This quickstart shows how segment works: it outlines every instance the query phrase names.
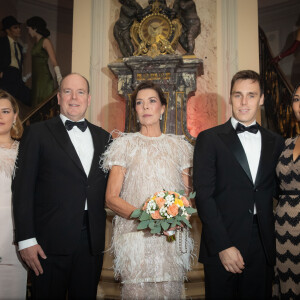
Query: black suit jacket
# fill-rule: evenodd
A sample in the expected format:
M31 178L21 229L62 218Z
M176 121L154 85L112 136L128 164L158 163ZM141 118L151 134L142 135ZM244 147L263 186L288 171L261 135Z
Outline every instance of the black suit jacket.
M198 136L196 143L194 155L194 185L196 193L196 204L203 227L201 240L199 262L216 264L220 263L219 252L230 247L235 246L244 256L249 245L253 220L253 212L254 202L256 205L260 233L269 264L275 264L275 246L274 221L272 201L276 188L276 182L275 169L278 158L284 146L284 141L282 137L259 126L262 142L261 155L255 183L253 183L245 152L239 139L229 119L227 123L202 132Z
M16 241L20 241L35 237L47 255L52 254L64 255L72 253L79 241L82 227L85 202L87 198L91 244L93 254L101 254L104 249L105 237L105 221L106 215L104 207L104 203L107 175L101 170L99 165L100 157L106 148L110 135L103 129L88 122L94 145L94 155L89 175L87 176L66 130L59 116L47 121L31 125L27 130L21 140L19 150L16 167L16 175L13 181L13 201L16 235Z
M1 37L0 40L0 72L5 72L9 68L11 61L11 50L9 40L7 36L5 37ZM23 59L22 46L18 43L17 42L21 56L21 63L20 74L22 74L22 67Z

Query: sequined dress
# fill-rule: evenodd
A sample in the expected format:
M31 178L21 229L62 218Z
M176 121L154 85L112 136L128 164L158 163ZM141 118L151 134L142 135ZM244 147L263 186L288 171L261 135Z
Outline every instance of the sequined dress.
M177 241L172 243L167 242L166 237L154 235L144 231L137 231L137 220L128 220L116 215L113 224L112 248L114 255L114 268L115 276L121 278L122 284L122 299L182 299L182 289L186 271L190 269L191 254L193 247L193 241L190 237L188 231L181 233L177 232ZM184 190L184 185L182 179L182 171L192 166L193 147L181 136L163 134L158 137L147 137L139 133L127 133L114 140L103 156L102 167L107 170L116 165L124 167L126 171L120 197L138 208L142 207L148 197L161 190Z
M22 265L19 259L15 245L13 243L13 231L12 210L11 187L11 180L12 176L19 143L15 141L10 149L0 147L0 299L16 299L20 300L26 298L27 270Z
M275 219L276 241L276 256L275 279L275 283L273 291L274 298L285 299L300 299L300 156L293 162L293 152L297 138L291 138L286 140L285 147L279 159L276 171L280 182L281 193L276 210Z

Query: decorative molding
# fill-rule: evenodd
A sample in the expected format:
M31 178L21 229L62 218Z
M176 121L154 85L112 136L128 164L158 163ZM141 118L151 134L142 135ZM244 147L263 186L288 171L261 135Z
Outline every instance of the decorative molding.
M225 101L225 110L223 115L225 115L227 120L231 115L231 107L229 104L230 88L230 84L232 76L238 71L238 52L237 29L237 0L230 0L226 1L222 1L221 10L222 42L222 54L221 58L222 70L222 83L220 87L220 94L224 97Z
M92 98L90 112L91 122L107 129L107 124L101 124L102 121L99 116L104 106L108 105L109 97L108 91L111 84L111 82L107 76L103 72L103 68L107 68L109 61L109 35L110 17L109 12L111 8L111 0L92 0L92 42L91 49L90 72L91 92Z

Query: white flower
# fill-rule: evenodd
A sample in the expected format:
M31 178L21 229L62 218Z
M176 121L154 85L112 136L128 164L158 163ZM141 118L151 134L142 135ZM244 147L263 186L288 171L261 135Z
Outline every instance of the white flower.
M174 199L174 195L167 195L166 198L165 198L167 202L172 201Z
M157 195L157 197L161 197L164 198L165 194L164 192L159 192Z

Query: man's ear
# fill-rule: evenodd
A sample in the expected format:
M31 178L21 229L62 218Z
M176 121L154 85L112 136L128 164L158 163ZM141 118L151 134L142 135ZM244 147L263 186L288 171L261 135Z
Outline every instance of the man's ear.
M262 94L260 98L259 104L262 105L264 104L264 94Z

